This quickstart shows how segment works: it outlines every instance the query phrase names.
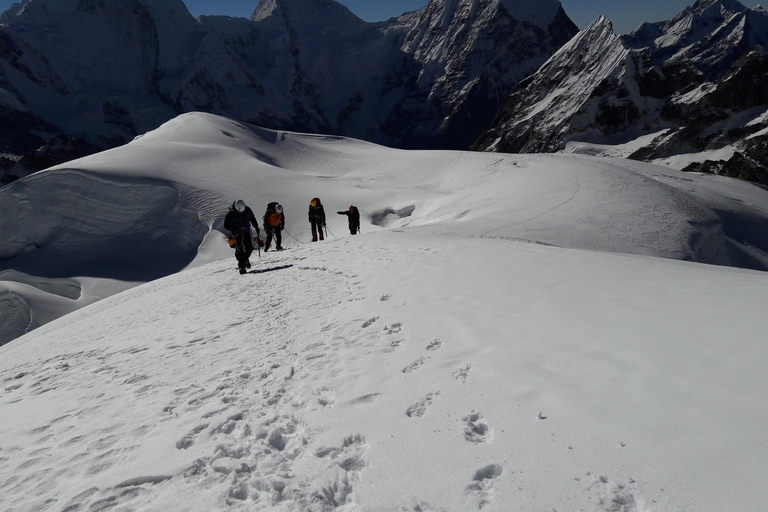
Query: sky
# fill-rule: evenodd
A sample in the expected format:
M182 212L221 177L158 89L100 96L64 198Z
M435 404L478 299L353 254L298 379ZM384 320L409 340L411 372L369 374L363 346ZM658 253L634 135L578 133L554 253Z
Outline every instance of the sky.
M642 162L574 155L514 155L437 151L401 151L343 138L272 132L204 113L184 114L126 145L35 174L0 189L0 208L27 213L0 227L9 243L26 240L25 249L10 264L36 258L72 272L55 278L0 275L1 299L25 297L50 311L80 301L98 288L81 256L88 253L101 260L100 279L107 283L118 265L155 265L172 254L143 261L165 239L180 242L170 253L195 250L193 262L169 275L93 302L0 347L0 510L280 511L285 512L585 510L603 512L764 510L767 500L768 346L765 342L768 273L681 260L728 255L724 247L748 252L765 232L741 226L766 226L768 191L743 180L687 173ZM259 218L271 199L286 207L285 251L253 254L251 272L240 276L221 229L221 219L234 199L243 198ZM321 198L328 216L326 240L310 244L306 208L313 195ZM351 201L362 210L362 234L350 236L343 211ZM46 209L25 208L42 199ZM124 247L114 255L106 245Z
M564 9L579 28L584 28L602 14L609 18L614 24L615 30L619 33L629 33L645 21L655 21L668 20L694 2L683 0L651 0L640 2L633 0L562 0ZM365 21L381 21L408 11L418 10L426 5L426 0L344 0L340 2ZM194 16L205 14L218 14L242 17L249 17L258 4L258 0L185 0L187 7ZM9 0L0 0L0 10L4 11L13 3ZM745 6L753 8L760 4L754 0L741 0Z

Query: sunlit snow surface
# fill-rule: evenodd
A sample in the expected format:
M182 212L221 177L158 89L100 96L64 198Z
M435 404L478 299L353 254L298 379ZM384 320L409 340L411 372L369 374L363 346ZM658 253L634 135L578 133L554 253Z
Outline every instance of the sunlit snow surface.
M607 158L398 151L347 139L272 132L201 114L184 115L128 145L26 178L0 190L4 295L48 323L0 348L0 510L477 510L718 511L762 509L767 498L768 446L765 442L768 274L724 265L765 268L766 190L727 178L689 175L654 165ZM268 201L281 201L286 212L285 252L253 254L251 273L240 276L220 228L228 204L242 197L260 218ZM314 196L322 197L328 217L328 239L310 244L306 207ZM363 216L362 235L350 237L340 211L357 204Z

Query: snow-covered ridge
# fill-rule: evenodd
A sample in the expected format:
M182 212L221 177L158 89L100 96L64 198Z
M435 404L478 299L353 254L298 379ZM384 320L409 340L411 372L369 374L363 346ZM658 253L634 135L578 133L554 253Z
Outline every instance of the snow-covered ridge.
M670 259L733 263L735 258L765 263L768 190L745 182L714 176L689 175L641 162L566 155L514 155L394 150L347 138L272 131L205 114L183 115L125 146L28 177L0 190L0 209L23 206L29 210L17 225L0 226L17 241L36 224L55 228L30 238L28 251L2 264L20 267L38 257L33 274L0 270L0 328L8 328L8 304L26 313L9 319L35 320L112 295L60 318L0 347L0 508L14 510L278 511L282 512L583 510L602 512L759 510L765 504L764 475L768 469L765 310L768 303L768 273ZM287 216L286 251L253 255L251 273L238 275L230 249L218 229L229 202L241 197L260 215L268 201L281 201ZM152 258L155 265L191 250L196 260L183 270L145 284L119 282L105 277L129 264L146 265L146 252L171 240L174 254ZM328 239L308 244L307 205L319 195L328 213ZM128 241L115 267L78 264L80 256ZM73 200L92 206L63 222L39 205ZM362 235L348 236L345 217L335 214L352 203L363 213ZM72 277L52 279L40 274L68 267ZM136 287L114 295L116 285Z
M530 6L510 0L489 2L463 1L456 4L434 0L418 12L379 23L364 22L335 0L264 0L257 5L250 20L208 15L194 20L180 0L146 0L84 1L26 0L2 15L1 45L8 48L0 60L0 89L7 105L23 105L29 116L1 113L8 130L27 137L0 139L0 151L18 155L28 154L47 144L37 125L48 122L53 133L73 136L98 148L114 147L154 128L182 112L205 111L269 127L317 133L337 133L398 147L440 147L465 148L490 123L500 104L513 85L533 71L577 31L556 0ZM435 33L435 22L443 28Z
M4 234L0 270L14 270L1 279L14 283L14 307L3 309L6 341L45 322L37 318L43 281L74 280L83 288L77 299L51 295L45 301L68 308L81 307L120 289L232 255L222 236L222 220L231 202L241 197L259 213L269 201L278 200L285 206L287 229L296 244L308 241L309 226L305 217L308 199L321 196L330 214L329 228L343 237L346 219L332 213L356 203L363 214L363 233L402 228L413 232L512 240L579 249L645 255L759 269L768 269L764 231L764 191L747 183L693 176L639 163L559 155L537 156L452 152L421 152L394 150L352 139L267 130L208 114L184 114L127 145L44 171L0 189L0 228ZM32 277L17 280L19 271ZM18 293L19 285L31 293ZM744 222L753 230L743 232Z

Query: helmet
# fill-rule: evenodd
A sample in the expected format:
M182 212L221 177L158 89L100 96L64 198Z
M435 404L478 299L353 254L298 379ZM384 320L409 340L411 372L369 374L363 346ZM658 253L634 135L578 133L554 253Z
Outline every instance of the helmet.
M312 199L310 203L310 206L315 207L317 206L317 199L315 198L316 199Z
M275 211L278 213L282 213L283 211L283 207L279 204L275 207Z
M354 210L354 206L352 205L350 205L349 210L349 211L353 211Z
M244 212L246 207L245 203L241 200L236 200L233 205L234 209L235 210L239 212Z

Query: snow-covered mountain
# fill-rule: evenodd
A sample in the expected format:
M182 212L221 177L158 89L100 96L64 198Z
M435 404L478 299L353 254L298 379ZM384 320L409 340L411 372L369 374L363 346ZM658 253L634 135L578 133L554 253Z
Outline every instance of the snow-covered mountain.
M751 184L683 174L648 164L567 155L533 156L395 150L349 139L271 131L210 115L184 114L124 146L61 165L17 181L0 189L0 284L4 290L0 339L7 341L48 322L57 316L138 284L231 255L222 237L222 222L229 205L240 196L258 212L271 200L281 201L287 212L287 229L298 240L307 241L309 227L305 215L308 200L317 195L326 201L333 233L344 234L346 217L335 218L333 211L358 203L364 217L364 232L406 227L417 232L510 240L572 248L645 255L764 270L768 269L768 212L766 191Z
M722 265L768 266L768 190L727 177L683 173L643 162L575 155L517 155L440 151L399 151L351 139L266 130L208 114L185 114L122 147L29 176L0 189L2 329L16 318L31 322L61 317L0 347L0 510L282 511L435 511L584 510L601 512L761 510L765 504L768 345L765 341L768 273ZM253 254L251 272L240 276L220 228L227 206L241 197L260 215L268 201L279 200L286 209L285 252ZM328 216L328 239L310 244L306 208L314 196L322 197ZM352 202L363 212L362 234L351 237L340 214Z
M534 6L511 0L433 0L421 10L381 23L365 23L334 0L262 0L249 20L211 15L194 20L180 0L23 0L0 16L0 117L6 137L0 138L0 152L17 157L37 150L54 135L76 137L91 146L106 148L122 144L183 112L206 111L273 128L346 135L400 147L465 147L485 129L514 84L535 70L578 31L557 0L541 1Z
M498 151L600 151L646 160L656 160L683 153L700 153L699 160L707 159L709 151L730 148L725 161L738 150L743 173L756 181L768 183L768 161L763 148L768 142L762 130L768 128L764 115L768 109L768 93L763 78L768 68L764 50L768 47L768 14L763 8L748 9L735 0L700 0L670 21L643 25L627 36L619 37L613 32L609 19L600 18L563 47L543 66L512 93L494 126L477 144L477 148Z

